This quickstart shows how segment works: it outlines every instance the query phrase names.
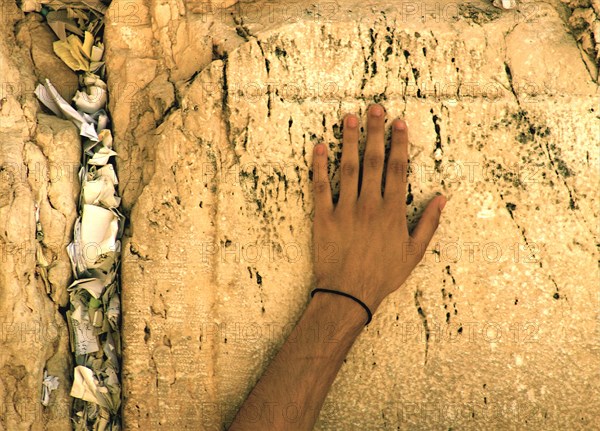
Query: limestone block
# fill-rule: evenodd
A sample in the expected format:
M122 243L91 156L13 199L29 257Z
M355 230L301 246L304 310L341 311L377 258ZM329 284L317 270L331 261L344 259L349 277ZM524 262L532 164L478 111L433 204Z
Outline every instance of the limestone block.
M0 430L26 430L33 429L64 430L70 426L70 400L69 395L71 366L67 327L59 309L61 293L66 287L63 279L55 295L49 296L36 263L36 239L35 206L38 191L43 190L48 193L57 210L50 209L50 218L45 220L59 225L47 226L49 234L55 227L64 236L67 222L60 211L68 208L68 199L63 201L57 182L38 177L43 167L63 156L57 156L56 148L51 149L44 155L43 146L36 146L36 121L35 112L39 109L31 90L35 83L34 68L29 50L16 44L14 30L17 19L22 17L15 4L3 4L3 14L0 21L0 75L3 80L0 101L0 357ZM52 393L49 407L41 406L42 382L45 368L50 375L59 377L59 388ZM59 150L69 140L57 135L54 143ZM30 162L39 162L38 171ZM70 191L65 195L72 200L74 195ZM64 262L62 254L57 261ZM73 153L66 151L64 158Z
M39 114L36 141L37 145L29 144L25 153L31 158L27 162L30 183L40 210L40 220L44 234L43 244L45 257L50 264L47 269L53 299L61 306L66 306L68 299L66 288L72 281L71 266L66 247L72 241L73 228L77 214L80 187L79 172L81 156L81 139L75 125L69 121L60 119L53 115Z
M107 27L107 44L121 45L125 33L152 34L153 50L127 57L115 51L109 57L110 87L131 80L139 70L143 81L133 103L113 99L115 130L120 130L122 191L130 220L123 247L124 424L126 428L219 430L226 427L303 310L312 284L312 147L322 140L329 146L332 184L338 195L341 121L346 112L363 113L374 100L385 105L389 121L398 116L406 118L410 128L409 224L413 226L428 200L439 190L449 197L441 225L424 259L407 282L384 303L351 350L320 413L315 429L587 429L597 421L599 353L597 341L598 280L596 251L598 214L597 86L574 41L565 28L559 2L544 3L537 9L498 11L489 2L420 4L417 11L387 2L342 2L329 8L304 2L288 2L270 13L207 14L173 7L170 1L168 21L156 15L167 6L155 4L138 28L115 23ZM192 67L173 60L192 40L170 37L199 19L209 20L214 56L187 79ZM202 33L194 43L200 53L207 38ZM265 12L267 3L252 3Z
M600 64L600 2L597 0L561 0L568 6L570 13L568 20L569 25L572 29L574 36L579 42L583 52L582 57L592 71L597 77L598 67Z
M53 84L64 99L70 101L73 97L79 86L77 76L59 57L54 54L53 47L53 42L58 39L53 32L45 22L41 22L41 16L37 14L29 14L19 23L17 38L31 53L31 57L33 61L36 75L38 81L42 81L47 78L51 80Z

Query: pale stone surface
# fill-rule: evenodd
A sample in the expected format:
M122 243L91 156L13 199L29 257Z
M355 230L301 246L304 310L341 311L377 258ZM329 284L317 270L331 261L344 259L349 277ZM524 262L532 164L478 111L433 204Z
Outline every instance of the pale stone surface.
M67 306L68 300L67 287L73 279L70 260L66 248L72 238L73 228L77 214L76 206L79 196L80 182L78 176L81 155L80 140L77 128L69 121L59 119L52 115L38 114L35 143L27 142L24 149L27 176L34 198L40 209L39 216L44 236L42 241L44 257L48 263L47 272L51 298L62 307Z
M426 3L417 12L392 3L342 4L339 9L313 3L255 4L252 14L245 8L201 15L177 2L139 3L136 26L116 20L107 23L109 88L131 88L129 97L111 98L123 199L130 218L123 255L124 363L124 423L128 429L224 429L301 313L311 287L311 150L320 139L329 144L334 187L337 191L341 117L348 111L362 115L373 100L383 103L390 117L405 116L411 130L410 224L437 190L450 197L443 219L426 258L403 287L387 299L351 351L325 403L316 429L588 429L597 421L600 352L597 339L598 281L598 219L597 84L574 39L566 30L567 11L560 2L522 4L516 11L501 11L486 3Z
M302 311L312 284L310 152L320 138L329 144L334 187L337 191L340 126L344 112L363 113L370 102L381 101L390 117L405 116L411 129L410 223L415 222L425 203L438 190L450 197L444 217L426 258L403 287L387 299L351 351L324 405L316 429L590 429L599 421L598 270L598 88L592 36L580 36L597 23L596 2L569 2L574 14L558 1L521 3L516 11L499 11L488 2L374 3L246 2L222 12L219 3L139 0L113 3L107 18L106 38L109 93L124 210L130 217L123 248L124 419L125 429L224 429ZM30 41L43 31L32 17L14 26L23 17L13 2L6 1L0 19L0 74L3 78L0 105L0 207L2 264L0 274L0 429L68 429L70 358L66 326L57 306L66 304L65 288L70 278L65 250L76 214L77 182L70 167L79 160L79 139L73 126L39 112L32 91L52 60ZM49 261L50 294L36 273L34 205L38 201ZM48 410L39 404L44 366L62 382ZM575 19L588 20L574 35L583 42L580 48L565 27ZM62 176L45 178L38 174L59 164Z
M0 329L0 430L26 430L35 429L64 430L70 427L70 401L69 397L71 366L67 327L58 307L66 305L66 288L70 278L69 260L63 248L69 241L75 215L78 181L59 175L52 175L52 168L63 167L78 162L80 141L76 128L71 124L42 114L35 116L39 108L33 93L36 79L29 49L17 42L14 32L16 21L23 17L14 2L3 2L0 20L0 76L2 80L0 102ZM40 219L45 236L44 254L50 263L47 274L51 282L48 293L36 263L36 240L35 203L40 203ZM49 407L43 407L40 402L44 369L50 374L59 378L59 388L52 393Z
M38 81L42 81L47 78L51 80L53 84L61 96L67 100L70 101L79 87L77 75L57 56L53 52L53 42L58 39L46 22L42 22L42 17L38 14L28 14L23 20L19 22L17 33L17 40L31 52L31 57L35 66L34 71Z

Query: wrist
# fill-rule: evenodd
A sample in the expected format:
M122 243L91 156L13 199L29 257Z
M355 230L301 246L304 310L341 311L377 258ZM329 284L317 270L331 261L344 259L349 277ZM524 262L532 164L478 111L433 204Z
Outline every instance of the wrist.
M323 322L333 323L337 325L341 328L352 332L359 331L364 327L368 317L366 310L358 303L353 299L337 294L325 292L315 292L314 296L311 298L309 306L315 314L316 318Z
M316 278L314 285L315 288L331 289L348 294L360 301L369 309L373 316L386 295L383 293L389 289L375 282L367 283L365 280L355 276L342 277L322 276ZM322 294L330 296L334 294L322 293L315 293L315 297ZM361 304L355 303L360 308ZM355 302L351 298L347 300ZM366 316L366 310L362 309ZM366 323L367 317L364 318ZM347 298L343 298L345 302Z

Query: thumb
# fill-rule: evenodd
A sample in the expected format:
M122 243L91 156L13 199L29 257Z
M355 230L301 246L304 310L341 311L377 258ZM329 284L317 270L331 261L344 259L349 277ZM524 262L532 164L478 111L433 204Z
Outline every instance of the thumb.
M428 205L421 217L411 236L415 241L420 251L425 251L431 240L439 224L441 212L445 205L448 199L441 195L433 198Z

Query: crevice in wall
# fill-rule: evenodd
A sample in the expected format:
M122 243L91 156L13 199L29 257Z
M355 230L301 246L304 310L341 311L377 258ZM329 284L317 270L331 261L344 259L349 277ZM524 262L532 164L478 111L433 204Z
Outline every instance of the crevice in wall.
M70 395L74 399L71 414L73 427L78 430L99 429L108 431L120 429L121 388L120 383L121 344L120 337L120 282L119 277L121 242L124 218L119 209L121 200L115 189L118 180L116 176L112 136L109 117L106 111L107 92L104 80L105 73L103 35L103 20L109 1L93 3L49 3L25 2L19 5L30 16L36 16L43 30L56 39L47 48L45 60L70 71L78 79L78 88L72 98L62 84L63 76L52 69L40 71L45 78L34 91L42 105L55 116L38 113L37 121L44 124L38 127L38 145L53 151L55 142L44 142L49 131L56 140L61 126L69 130L78 129L80 136L71 142L81 146L81 165L78 171L79 201L75 208L76 214L64 214L66 206L63 200L49 195L47 203L50 211L66 217L76 216L72 241L66 248L71 264L74 281L70 286L60 286L69 297L68 304L58 303L58 310L68 325L74 365ZM52 268L44 257L44 233L39 226L39 208L36 212L38 248L37 261L39 272L45 279L45 267ZM54 376L44 376L44 401L52 398ZM42 43L31 35L31 44ZM53 85L53 80L62 91L62 95ZM52 163L52 155L43 154ZM66 386L69 382L57 382Z

